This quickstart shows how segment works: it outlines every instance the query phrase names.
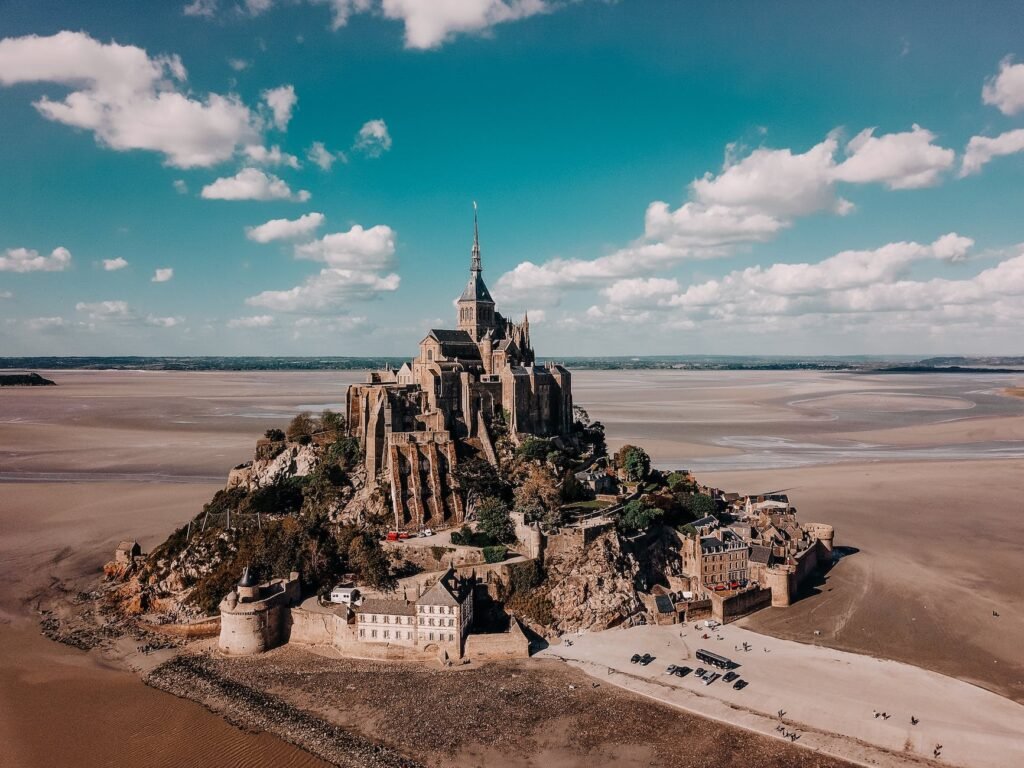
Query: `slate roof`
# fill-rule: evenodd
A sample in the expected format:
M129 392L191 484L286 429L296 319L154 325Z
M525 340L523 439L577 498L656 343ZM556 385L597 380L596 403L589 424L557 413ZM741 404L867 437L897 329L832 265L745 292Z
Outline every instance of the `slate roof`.
M488 289L479 272L474 272L471 276L462 294L458 301L468 301L489 302L493 304L494 300L491 296Z
M670 598L665 595L660 595L655 597L655 604L658 611L660 613L666 614L674 612L674 607Z
M368 598L363 600L362 604L355 609L357 613L368 614L393 615L404 615L411 616L416 614L416 607L415 603L402 599Z
M771 554L771 548L766 546L758 545L751 545L748 559L751 562L766 565L770 564Z

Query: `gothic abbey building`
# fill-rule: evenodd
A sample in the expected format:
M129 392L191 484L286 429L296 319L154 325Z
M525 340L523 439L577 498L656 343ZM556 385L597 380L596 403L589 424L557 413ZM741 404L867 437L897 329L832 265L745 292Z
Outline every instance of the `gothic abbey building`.
M350 432L358 438L363 449L369 479L389 483L396 528L409 530L462 524L466 512L453 471L459 459L475 452L496 463L492 434L500 422L516 442L528 435L554 437L571 435L573 415L570 372L558 364L535 365L528 316L520 324L501 316L483 279L478 230L475 217L470 278L457 303L457 329L432 329L420 343L418 356L398 369L371 372L366 383L350 386L347 395L347 415Z

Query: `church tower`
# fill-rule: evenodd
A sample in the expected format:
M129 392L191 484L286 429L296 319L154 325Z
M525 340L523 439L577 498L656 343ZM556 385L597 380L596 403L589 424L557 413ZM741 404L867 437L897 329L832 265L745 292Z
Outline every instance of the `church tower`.
M470 279L457 303L458 313L458 329L467 332L474 341L479 341L490 331L496 327L495 304L482 278L482 268L478 232L477 207L474 201L474 238L472 250Z

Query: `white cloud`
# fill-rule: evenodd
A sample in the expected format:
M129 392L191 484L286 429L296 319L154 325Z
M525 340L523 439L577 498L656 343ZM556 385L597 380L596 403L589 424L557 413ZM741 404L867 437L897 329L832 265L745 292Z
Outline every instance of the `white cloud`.
M325 262L329 267L360 270L376 270L390 268L395 250L395 232L387 225L378 225L365 229L359 225L354 225L349 231L328 234L317 240L295 246L295 257Z
M128 266L128 261L121 257L117 257L112 259L102 259L103 269L106 271L116 271L124 268Z
M173 181L173 189L180 194L188 194L188 187L186 182L182 179L177 179Z
M691 190L696 201L707 206L715 205L773 216L789 218L806 215L824 210L841 210L845 205L835 197L833 180L834 154L839 144L833 136L801 154L793 154L792 150L759 148L736 162L729 156L719 175L708 174L692 183Z
M71 265L72 257L70 252L65 247L57 247L47 256L40 255L37 251L24 248L7 249L0 257L0 272L7 272L24 273L41 271L48 272L64 271Z
M41 317L29 318L24 321L24 324L27 329L34 332L42 332L60 329L68 325L64 318L57 316L52 316L48 317Z
M261 97L271 111L273 123L277 129L282 131L286 130L292 116L292 112L297 100L293 85L285 85L279 87L262 91Z
M369 157L375 158L380 156L391 148L393 143L384 119L376 119L365 122L359 131L352 149L358 151Z
M183 318L177 317L160 317L149 315L145 319L145 324L150 326L162 328L171 328L183 323Z
M381 225L365 228L355 224L349 231L328 234L309 243L296 245L294 251L296 258L317 260L327 265L318 274L310 276L300 285L287 290L265 291L246 300L249 305L289 313L312 314L327 312L341 312L349 302L371 300L383 293L392 292L399 288L400 276L389 271L393 265L395 249L395 233L389 226Z
M654 301L670 297L681 290L677 279L651 278L630 278L617 281L603 290L602 292L609 302L616 305L627 306L647 305Z
M227 324L229 328L235 329L240 328L246 329L265 328L274 325L274 317L270 315L259 315L255 316L249 316L230 319Z
M328 268L309 278L301 285L287 290L263 292L246 300L246 304L283 312L302 313L336 312L342 310L348 302L375 299L382 293L392 292L398 289L400 281L398 274L379 275L362 271Z
M34 35L0 40L0 86L27 83L52 83L68 86L72 92L57 101L45 95L33 103L39 113L49 120L92 131L99 143L119 151L141 149L163 153L167 165L183 168L210 166L230 158L238 146L259 142L260 119L234 95L209 94L204 100L192 98L185 89L186 71L178 55L149 56L145 50L134 46L100 43L85 33L65 31L48 37Z
M962 160L960 175L962 177L979 172L983 166L996 157L1018 153L1024 151L1024 129L1017 129L1006 132L995 137L974 136L969 141Z
M891 189L908 189L932 186L940 182L941 174L952 166L955 158L955 151L932 144L936 137L932 132L915 124L910 132L894 133L876 137L873 128L866 129L853 138L846 146L846 151L849 156L836 170L835 176L838 180L853 183L883 183Z
M151 282L161 283L169 281L173 278L174 272L173 268L156 268L154 275L151 279Z
M188 16L212 18L216 13L218 5L218 0L194 0L183 8L183 14Z
M323 214L318 212L314 212L300 216L296 220L282 219L276 219L270 220L261 225L246 228L246 235L248 239L261 243L266 243L276 240L305 238L312 234L317 228L321 226L325 218Z
M293 193L287 183L275 176L254 168L244 168L234 176L219 178L202 189L201 196L206 199L235 200L289 200L303 202L310 198L310 192L303 190Z
M184 318L178 317L159 317L151 314L144 316L139 315L125 300L106 300L97 302L80 302L76 304L75 310L85 315L91 323L109 323L128 326L133 325L142 325L163 328L172 328L184 322Z
M840 143L835 133L802 154L786 149L759 148L741 157L735 144L727 146L724 164L717 174L708 173L689 184L690 199L674 211L666 201L650 202L645 213L643 236L627 246L595 259L552 259L540 265L526 260L498 278L494 290L503 301L558 303L565 289L607 286L624 278L640 277L687 260L715 258L729 255L742 245L769 241L800 217L826 212L846 216L854 207L836 193L839 183L883 183L893 190L934 184L954 160L955 152L933 145L934 134L916 125L908 132L875 136L873 128L859 134L845 146L847 158L841 165L835 162Z
M386 18L403 21L405 28L405 44L408 49L430 49L439 47L461 33L484 33L497 25L525 18L551 10L551 6L543 0L434 0L428 3L421 0L381 0L381 11Z
M258 164L266 166L286 166L295 169L301 168L298 158L293 155L282 151L278 145L274 145L269 149L262 145L250 145L244 148L244 153L249 160Z
M98 302L80 302L76 304L76 310L85 314L92 320L124 320L132 317L132 312L127 302L122 300L106 300Z
M1004 115L1012 115L1024 110L1024 64L1014 64L1012 57L1005 57L1000 64L1000 70L996 75L985 82L982 92L982 99L985 104L996 106Z
M331 28L336 30L346 25L352 16L361 13L373 13L404 24L406 49L434 49L462 34L486 35L497 25L556 10L561 5L547 0L308 0L309 4L329 6L331 13ZM187 15L212 17L216 14L217 0L196 0L184 9ZM279 0L241 0L244 12L255 17L269 10Z
M333 152L327 149L323 142L315 141L307 151L306 155L307 159L315 164L323 170L330 170L335 161L347 162L347 156L342 152Z
M13 298L13 292L8 290L3 290L5 291L0 291L0 299L4 300Z
M229 58L228 61L229 66L236 72L242 72L250 66L250 62L244 59L238 58Z

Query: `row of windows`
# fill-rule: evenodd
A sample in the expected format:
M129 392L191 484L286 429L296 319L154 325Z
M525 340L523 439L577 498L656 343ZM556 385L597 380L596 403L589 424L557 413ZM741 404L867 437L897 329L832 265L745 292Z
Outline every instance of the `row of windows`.
M437 613L444 614L446 613L453 614L457 611L454 606L437 606ZM435 605L427 606L419 605L416 610L420 613L435 613Z
M393 636L391 630L382 630L380 636L377 629L371 629L369 636L371 640L381 639L385 640L389 640L393 639L397 641L402 640L402 632L398 630L394 631ZM429 640L454 641L455 637L454 633L446 633L440 632L436 633L436 639L434 632L429 632ZM362 639L367 637L367 630L363 628L359 630L359 635ZM406 631L404 640L412 641L412 632Z

